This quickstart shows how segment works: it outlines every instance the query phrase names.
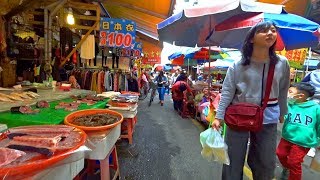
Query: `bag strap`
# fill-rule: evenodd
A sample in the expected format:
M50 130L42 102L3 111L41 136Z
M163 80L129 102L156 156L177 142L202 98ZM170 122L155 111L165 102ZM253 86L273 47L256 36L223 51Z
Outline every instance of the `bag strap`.
M274 75L275 65L274 63L270 63L269 69L268 72L266 87L266 89L265 94L263 100L263 104L262 108L263 110L267 107L267 103L268 103L271 91L272 84Z

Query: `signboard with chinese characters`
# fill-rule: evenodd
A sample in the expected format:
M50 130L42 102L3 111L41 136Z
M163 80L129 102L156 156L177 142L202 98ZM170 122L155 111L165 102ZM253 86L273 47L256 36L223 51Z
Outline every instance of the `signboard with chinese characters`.
M279 54L286 57L289 61L290 66L297 69L302 69L305 60L306 60L308 52L308 48L304 48L300 49L293 50L285 51L287 50L277 51L277 54Z
M143 52L144 55L142 59L142 64L150 64L152 65L157 64L161 64L161 49L157 51L156 50L144 51Z
M134 49L133 47L134 51L134 52L133 56L136 57L141 57L142 49L142 43L140 42L135 42Z
M142 52L143 55L142 60L142 64L148 64L152 65L157 64L161 64L161 54L162 48L157 45L153 43L147 42L149 41L142 41L143 45Z
M118 19L108 18L102 17L100 21L100 41L99 45L101 46L114 47L125 48L129 48L131 49L133 45L134 47L136 35L136 24L134 21L122 19Z
M135 44L130 48L128 48L122 49L121 54L122 57L141 57L142 47L142 43L140 42L135 42Z
M279 51L276 53L286 57L289 61L292 61L303 64L307 56L308 50L308 48L304 48L300 49L292 50L287 51L285 50Z

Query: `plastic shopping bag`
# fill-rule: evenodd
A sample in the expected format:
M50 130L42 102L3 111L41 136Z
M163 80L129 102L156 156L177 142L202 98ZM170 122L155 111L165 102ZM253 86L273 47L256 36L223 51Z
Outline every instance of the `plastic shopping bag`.
M320 172L320 151L319 148L316 152L315 156L314 156L310 165L310 168L318 172Z
M213 161L217 161L227 165L231 164L230 163L230 162L227 150L227 146L224 141L221 135L218 131L211 128L208 129L200 134L200 142L203 148L201 152L202 157L206 159L210 162Z

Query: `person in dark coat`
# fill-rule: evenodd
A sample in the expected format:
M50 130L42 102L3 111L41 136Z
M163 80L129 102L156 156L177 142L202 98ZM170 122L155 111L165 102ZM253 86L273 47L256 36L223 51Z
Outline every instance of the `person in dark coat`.
M139 89L137 80L132 77L131 74L127 74L128 86L128 91L135 92L139 92Z

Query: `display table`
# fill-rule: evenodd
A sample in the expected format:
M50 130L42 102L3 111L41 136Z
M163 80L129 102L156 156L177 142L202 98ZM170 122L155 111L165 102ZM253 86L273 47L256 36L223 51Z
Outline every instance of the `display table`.
M121 125L121 138L128 139L130 145L131 144L133 143L133 134L135 127L135 126L137 122L137 110L138 106L137 104L133 106L132 106L130 110L127 110L111 109L122 114L124 118L124 119Z
M7 129L7 125L5 124L0 124L0 133L6 130Z
M72 89L69 91L64 91L60 90L57 88L53 88L51 89L46 89L48 90L42 89L38 89L38 93L36 93L40 95L40 97L30 100L21 101L17 101L13 103L4 102L0 102L0 112L7 111L9 111L11 107L27 105L32 105L36 104L36 102L43 100L45 100L49 102L60 100L68 98L73 95L78 96L78 95L87 94L95 94L95 92L87 90L77 89ZM1 91L1 93L9 94L13 91Z
M85 153L85 158L88 159L88 166L85 171L82 175L83 176L86 174L92 174L95 168L99 166L96 162L96 160L100 160L101 180L110 180L109 159L109 158L112 153L112 158L115 162L113 163L116 171L114 179L118 176L119 176L120 172L118 166L118 161L117 157L115 144L117 140L118 140L120 136L120 132L121 124L120 124L114 128L103 134L98 134L92 135L88 134L88 139L86 145L89 148L93 150ZM82 177L79 178L82 179Z
M69 157L58 163L52 167L41 172L37 174L32 177L33 180L53 180L72 179L78 175L84 167L84 160L85 152L83 151L77 151L69 156Z
M9 111L0 113L0 122L1 124L5 124L10 128L19 126L34 125L58 124L59 124L63 123L65 116L66 116L72 112L68 111L67 111L63 109L55 109L55 106L61 102L71 102L74 100L69 98L57 101L50 102L50 108L44 108L39 110L41 111L37 114L14 114ZM107 103L109 99L105 99L107 100L97 102L96 104L92 105L88 105L83 103L79 106L78 110L91 109L104 109L106 104Z

